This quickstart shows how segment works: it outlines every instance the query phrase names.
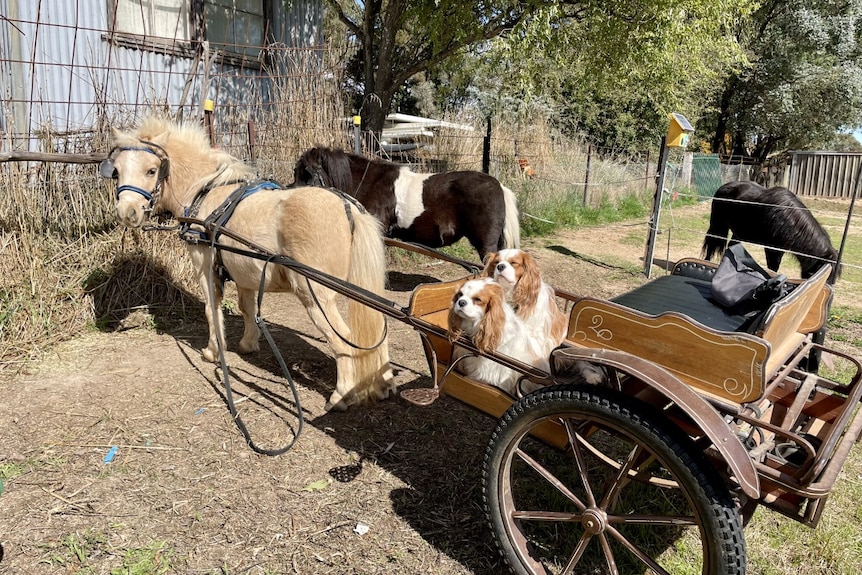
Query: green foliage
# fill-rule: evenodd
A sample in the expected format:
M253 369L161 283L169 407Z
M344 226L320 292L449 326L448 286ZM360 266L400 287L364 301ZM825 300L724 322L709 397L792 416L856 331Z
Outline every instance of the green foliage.
M346 0L328 0L328 4L345 31L346 43L351 49L348 57L346 90L354 92L353 110L361 110L364 128L377 131L382 129L385 116L390 110L396 96L414 76L447 60L466 48L477 45L508 31L526 16L540 7L544 0L517 2L510 0L492 0L481 3L453 2L434 0L397 0L359 4Z
M124 550L122 556L122 566L111 570L111 575L163 575L172 571L171 559L173 551L166 541L158 541L141 548L132 548Z
M589 132L598 145L644 149L643 142L653 142L665 131L667 112L680 111L694 118L728 69L743 61L733 33L749 10L753 0L690 0L579 2L494 0L477 4L436 0L401 0L360 5L346 0L328 0L353 51L348 67L348 91L360 87L353 100L353 111L362 109L364 128L381 129L382 119L395 103L412 112L435 106L442 110L473 108L486 117L493 110L508 109L525 118L537 114L557 118L561 126ZM437 97L432 95L427 82L439 88Z
M477 84L485 98L530 103L540 102L554 110L557 121L563 129L587 133L592 141L599 146L627 149L641 149L659 140L667 128L667 113L677 110L694 119L728 72L745 61L733 34L741 20L751 9L747 0L716 2L685 0L666 0L662 2L621 1L612 3L581 3L577 12L560 5L550 5L526 19L508 36L495 41L488 52L477 56Z
M111 557L120 557L121 565L110 570L111 575L163 575L175 569L172 563L173 550L166 541L155 541L138 548L113 549L109 544L107 534L91 529L81 532L74 532L67 535L57 542L43 546L46 552L40 562L54 566L65 566L65 571L83 574L96 572L97 565ZM98 572L103 572L100 568Z
M832 329L842 328L852 324L862 325L862 310L852 307L837 305L831 307L827 326Z
M0 480L8 481L17 477L27 472L28 468L24 463L11 462L0 465Z
M613 199L603 194L595 205L590 204L584 205L582 197L577 197L573 195L553 197L533 204L524 210L528 215L523 218L521 224L521 234L526 237L536 237L550 234L564 228L595 226L631 219L643 219L649 214L651 198L642 194L629 193Z
M858 32L862 27L862 0L837 3L831 0L793 0L786 2L762 2L740 37L740 42L753 56L751 65L726 78L721 93L714 99L714 112L707 115L701 128L720 132L713 142L713 151L724 145L723 134L733 135L729 152L750 154L765 159L769 153L785 149L835 149L837 132L862 125L862 43Z
M47 551L45 555L40 562L52 565L64 565L69 572L83 573L94 573L93 568L89 564L95 556L103 554L107 539L103 533L89 529L81 533L71 533L55 544L45 546Z

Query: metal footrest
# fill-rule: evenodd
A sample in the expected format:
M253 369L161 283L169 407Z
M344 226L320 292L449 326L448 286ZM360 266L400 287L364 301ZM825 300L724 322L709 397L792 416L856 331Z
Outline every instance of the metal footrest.
M424 407L430 405L436 401L440 394L439 387L435 386L431 388L418 388L403 390L399 393L400 397L412 404Z

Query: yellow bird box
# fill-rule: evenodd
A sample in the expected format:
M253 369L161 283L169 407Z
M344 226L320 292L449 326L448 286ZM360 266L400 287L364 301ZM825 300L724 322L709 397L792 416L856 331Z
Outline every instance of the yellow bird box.
M686 147L688 143L689 135L694 132L694 129L685 117L679 113L669 113L670 121L667 136L667 147Z

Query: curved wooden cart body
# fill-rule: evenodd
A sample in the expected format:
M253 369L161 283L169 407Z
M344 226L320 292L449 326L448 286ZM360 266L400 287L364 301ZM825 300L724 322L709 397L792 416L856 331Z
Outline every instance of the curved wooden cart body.
M693 259L679 261L671 273L616 298L604 300L558 292L568 308L569 322L565 342L552 353L550 374L494 352L485 355L513 369L538 390L516 398L491 385L472 380L457 373L455 346L479 354L468 339L447 339L447 315L453 295L467 278L416 287L407 308L285 257L275 255L224 228L221 233L247 247L221 244L214 246L286 266L316 282L414 327L421 337L434 382L432 390L404 390L400 395L451 396L497 419L483 462L485 508L497 545L514 572L521 574L556 573L699 573L703 575L744 574L747 560L742 527L759 505L814 527L862 425L860 409L862 366L855 358L815 343L812 336L824 327L832 294L828 265L806 280L756 318L730 316L708 299L715 264ZM587 360L607 372L605 384L589 385L579 382L565 366L574 360ZM814 354L844 367L839 377L831 378L806 370ZM454 261L438 252L387 239L386 243Z
M450 370L455 345L476 351L463 341L452 343L445 336L448 307L462 280L416 287L408 311L422 338L431 369L441 393L454 397L500 420L486 453L484 475L486 508L499 547L516 573L744 573L746 560L741 527L761 505L813 527L817 525L826 500L862 427L860 363L851 357L813 342L812 335L824 327L832 294L828 265L810 279L794 281L796 288L756 318L729 315L709 300L709 285L716 264L692 259L680 261L671 273L609 301L560 293L568 308L569 322L565 343L553 353L550 375L501 356L493 357L546 387L519 399ZM571 359L584 359L606 368L608 385L595 386L573 383L561 366ZM843 364L843 384L805 369L816 355L825 364Z

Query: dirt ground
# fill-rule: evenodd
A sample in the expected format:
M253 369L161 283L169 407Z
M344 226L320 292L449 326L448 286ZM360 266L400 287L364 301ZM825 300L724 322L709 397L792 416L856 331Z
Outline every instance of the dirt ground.
M93 573L251 573L352 574L413 573L490 575L505 572L484 517L480 483L482 458L494 420L445 396L429 407L417 407L397 398L339 413L326 413L323 406L334 386L334 362L301 307L289 296L267 295L262 312L296 382L305 423L295 447L280 457L259 456L246 445L226 406L219 370L200 359L207 332L200 310L193 310L183 322L141 313L128 319L120 331L87 333L55 349L27 372L0 381L0 477L7 476L0 492L0 574ZM571 231L524 244L538 258L549 282L568 291L605 298L642 284L642 246L625 240L633 229L618 225L598 230ZM274 358L262 340L262 352L251 357L227 353L233 390L243 419L257 444L268 449L287 445L297 429L296 405ZM418 336L407 324L389 320L390 353L401 389L432 385ZM461 268L439 262L409 259L392 263L388 298L405 305L415 284L463 276ZM228 344L234 350L242 328L238 314L227 316Z

